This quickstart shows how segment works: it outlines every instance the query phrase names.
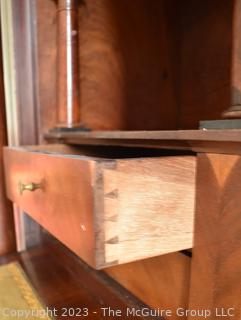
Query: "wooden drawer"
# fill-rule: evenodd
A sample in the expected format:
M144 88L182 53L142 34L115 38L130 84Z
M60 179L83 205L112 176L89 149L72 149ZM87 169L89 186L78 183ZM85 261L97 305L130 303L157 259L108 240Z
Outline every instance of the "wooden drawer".
M57 238L84 260L95 268L99 268L154 256L185 249L192 247L195 185L195 156L166 156L150 157L139 153L135 156L111 152L113 159L106 153L89 149L72 148L63 145L12 148L6 147L4 151L5 171L8 197ZM32 183L40 184L39 188L33 191L25 190L21 192L20 187Z

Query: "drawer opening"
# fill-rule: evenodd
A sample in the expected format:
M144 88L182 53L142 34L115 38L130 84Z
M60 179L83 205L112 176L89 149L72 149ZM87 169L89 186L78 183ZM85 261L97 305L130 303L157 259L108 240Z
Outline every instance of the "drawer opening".
M120 159L154 157L177 156L182 156L195 155L195 153L191 151L181 150L171 150L150 148L132 147L110 146L78 146L58 144L53 144L49 145L25 146L23 148L31 152L35 152L47 154L63 155L74 156L74 155L105 159Z

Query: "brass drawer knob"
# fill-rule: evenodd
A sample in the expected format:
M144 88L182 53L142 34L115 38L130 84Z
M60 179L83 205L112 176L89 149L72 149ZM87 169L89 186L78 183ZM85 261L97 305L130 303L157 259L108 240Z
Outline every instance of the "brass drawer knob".
M19 187L19 193L22 195L25 190L31 191L35 191L37 189L41 189L42 187L42 183L33 183L33 182L25 184L20 181L19 184L18 189Z

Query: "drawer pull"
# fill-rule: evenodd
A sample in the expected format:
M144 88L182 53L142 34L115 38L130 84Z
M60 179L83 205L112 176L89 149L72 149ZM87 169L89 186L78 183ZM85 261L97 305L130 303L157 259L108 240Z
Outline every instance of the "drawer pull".
M42 187L42 183L29 183L25 184L21 182L19 182L19 193L22 195L25 190L31 191L35 191L37 189L41 189Z

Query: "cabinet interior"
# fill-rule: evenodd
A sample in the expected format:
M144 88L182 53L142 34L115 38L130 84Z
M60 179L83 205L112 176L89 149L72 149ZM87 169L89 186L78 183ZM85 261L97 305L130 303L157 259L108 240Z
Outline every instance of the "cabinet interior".
M233 1L215 0L211 1L191 0L131 0L112 1L87 0L79 2L79 75L81 122L84 127L93 130L164 130L197 129L201 120L220 119L223 111L230 107L231 99L231 83L233 27ZM45 129L54 127L56 114L56 59L57 55L56 38L57 33L56 22L56 3L51 0L37 1L36 7L37 31L38 43L37 47L39 86L39 97L43 119L40 125Z

